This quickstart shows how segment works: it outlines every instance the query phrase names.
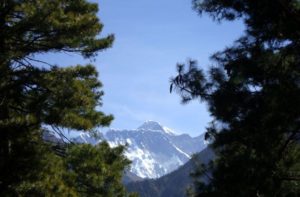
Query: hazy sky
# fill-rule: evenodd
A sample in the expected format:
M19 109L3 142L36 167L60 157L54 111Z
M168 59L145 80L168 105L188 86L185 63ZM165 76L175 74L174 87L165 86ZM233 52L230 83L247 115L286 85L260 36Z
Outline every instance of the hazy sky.
M200 67L206 68L210 64L209 57L215 52L228 46L242 34L243 30L241 23L227 23L217 24L206 16L200 17L192 8L191 0L99 0L100 8L99 17L104 26L102 36L113 33L116 39L112 48L100 53L94 62L100 74L100 79L104 85L103 111L108 114L113 114L115 118L111 126L112 128L129 129L135 129L146 120L154 120L180 133L188 133L193 136L201 134L211 119L207 110L206 104L195 101L185 105L180 104L180 96L175 93L169 94L169 81L171 77L176 75L175 63L183 63L190 58L198 61ZM89 61L84 61L76 55L65 54L48 57L48 60L63 65L70 65Z

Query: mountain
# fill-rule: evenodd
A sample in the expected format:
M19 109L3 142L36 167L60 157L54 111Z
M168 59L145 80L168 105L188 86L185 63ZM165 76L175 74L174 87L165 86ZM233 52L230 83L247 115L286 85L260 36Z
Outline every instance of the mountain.
M125 154L132 162L130 171L140 177L145 178L158 178L171 172L187 162L191 157L191 155L202 150L205 146L204 140L203 136L193 138L186 134L179 135L170 129L169 129L154 121L147 121L135 130L109 130L103 137L113 146L120 144L128 144L128 148Z
M122 178L122 183L126 185L127 184L128 184L132 182L139 182L144 180L143 178L139 177L133 173L127 170L126 170Z
M125 185L129 192L137 192L140 197L171 197L169 196L176 197L185 197L187 188L192 185L192 179L190 175L194 170L197 164L201 163L206 164L212 159L213 159L214 155L213 151L210 148L206 148L199 153L198 153L190 160L187 163L171 173L161 177L158 179L147 179L142 181L136 182L131 182ZM208 181L206 177L200 178L204 181Z
M147 121L136 129L130 130L121 130L111 129L104 133L102 137L112 146L123 145L127 144L127 150L125 154L132 162L130 172L141 178L158 178L175 170L191 159L192 154L200 151L205 148L204 136L192 137L186 134L178 134L170 129L161 125L160 123L153 121ZM73 141L83 143L89 143L94 144L99 143L99 140L92 135L87 133L83 133L73 139Z

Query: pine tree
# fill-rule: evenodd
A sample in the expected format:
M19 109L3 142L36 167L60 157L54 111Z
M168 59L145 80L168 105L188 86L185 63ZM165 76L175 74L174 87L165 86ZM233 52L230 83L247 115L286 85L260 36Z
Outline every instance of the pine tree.
M207 130L206 137L212 141L212 146L217 156L216 160L212 161L209 166L203 166L198 169L198 177L204 173L211 178L208 184L196 181L194 196L212 197L217 196L230 197L234 196L245 197L262 196L266 197L287 196L298 196L300 192L300 147L299 143L300 133L300 110L299 106L300 96L300 25L300 2L296 0L276 0L271 2L267 0L254 1L248 0L193 0L194 7L200 14L207 13L217 21L228 20L243 20L246 28L245 34L230 47L211 56L214 63L207 75L198 67L196 61L190 61L187 66L178 65L178 75L172 79L171 90L176 89L181 95L184 103L194 99L200 98L208 103L210 113L215 119Z
M133 194L128 195L121 182L122 177L125 169L130 163L130 162L123 154L125 147L121 146L113 148L110 148L108 142L103 142L99 144L94 146L87 144L74 145L68 148L66 162L67 168L69 168L67 178L66 176L67 181L72 187L76 189L77 193L82 197L88 197L92 196L97 197L114 197L133 196Z
M98 78L98 73L93 65L77 65L63 68L58 65L52 65L35 58L39 54L64 52L81 54L84 58L94 58L98 52L111 46L114 38L112 34L103 38L98 37L103 27L97 17L98 5L85 0L2 0L0 4L0 172L0 196L79 196L78 188L65 182L65 177L69 176L70 168L65 166L65 158L56 155L48 144L43 141L43 132L50 131L59 132L64 129L91 131L96 127L109 125L112 119L111 115L106 115L97 108L102 105L101 98L103 94L101 89L102 85ZM123 161L123 156L115 153L113 160L120 161L115 170L123 170L127 163ZM115 171L116 177L110 176L115 182L119 177L120 171ZM114 153L115 149L105 148L110 153ZM108 175L113 172L106 171L103 176ZM90 147L93 152L101 150ZM102 160L95 160L94 162L102 162ZM98 155L105 154L98 151ZM82 151L87 150L83 147ZM119 190L122 186L118 185Z

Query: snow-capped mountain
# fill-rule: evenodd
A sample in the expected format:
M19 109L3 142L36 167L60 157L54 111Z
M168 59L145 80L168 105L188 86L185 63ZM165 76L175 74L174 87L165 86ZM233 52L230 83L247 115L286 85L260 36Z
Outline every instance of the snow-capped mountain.
M182 134L180 135L168 128L161 125L154 121L147 121L135 130L118 130L112 129L107 131L102 137L107 140L111 146L123 145L127 144L128 146L127 150L125 154L132 162L130 171L136 175L143 178L158 178L177 169L180 166L186 163L194 153L199 152L205 148L205 144L203 135L193 138L186 134ZM73 140L79 142L95 144L99 142L92 136L86 133L83 133Z

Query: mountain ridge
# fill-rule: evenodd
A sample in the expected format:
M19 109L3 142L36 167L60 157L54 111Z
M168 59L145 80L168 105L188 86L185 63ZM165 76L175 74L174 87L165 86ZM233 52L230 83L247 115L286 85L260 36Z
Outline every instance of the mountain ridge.
M125 184L126 187L129 192L134 192L138 193L140 197L171 197L169 196L176 197L186 197L187 189L193 185L193 180L190 175L196 168L200 163L207 164L210 160L214 158L214 154L211 148L207 147L200 152L194 155L192 159L187 162L187 163L180 167L176 170L157 179L145 179L141 181L135 181L129 182ZM201 177L200 179L205 182L208 181L207 177Z
M96 144L105 138L111 146L124 145L128 145L125 154L132 162L130 172L142 178L158 178L173 171L190 160L192 154L199 152L206 147L204 136L202 135L196 137L192 137L187 134L177 134L177 133L155 121L147 121L135 129L130 130L126 129L110 129L102 135L102 139L97 140L89 134L85 133L72 140L81 143L87 143Z

